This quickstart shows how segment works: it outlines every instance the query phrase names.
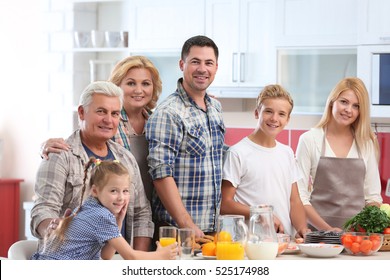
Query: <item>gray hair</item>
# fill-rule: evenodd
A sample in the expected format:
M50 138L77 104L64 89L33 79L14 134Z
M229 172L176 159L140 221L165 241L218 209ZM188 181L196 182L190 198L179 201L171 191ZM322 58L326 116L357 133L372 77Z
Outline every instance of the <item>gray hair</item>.
M120 106L122 109L123 103L123 90L112 82L104 81L97 81L89 84L83 91L80 97L79 102L79 106L83 106L85 108L89 106L92 102L92 96L95 94L102 94L106 96L113 97L119 97L120 102Z

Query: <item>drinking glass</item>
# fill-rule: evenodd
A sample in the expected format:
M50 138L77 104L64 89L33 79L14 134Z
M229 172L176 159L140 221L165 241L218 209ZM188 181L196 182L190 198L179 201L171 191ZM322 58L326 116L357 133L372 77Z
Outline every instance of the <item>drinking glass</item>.
M194 253L195 236L195 232L193 229L189 228L180 228L182 229L178 229L178 235L179 253L180 259L191 259Z
M173 226L163 226L159 228L159 241L161 245L162 246L164 247L169 245L175 243L177 238L177 228Z

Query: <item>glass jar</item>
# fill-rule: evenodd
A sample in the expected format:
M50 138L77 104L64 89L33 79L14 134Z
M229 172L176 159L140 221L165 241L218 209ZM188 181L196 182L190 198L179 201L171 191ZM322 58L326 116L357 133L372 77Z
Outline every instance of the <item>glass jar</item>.
M249 227L248 240L246 246L246 254L249 259L273 259L277 256L278 250L278 241L276 232L274 227L273 218L273 207L270 205L259 205L250 207L250 216Z

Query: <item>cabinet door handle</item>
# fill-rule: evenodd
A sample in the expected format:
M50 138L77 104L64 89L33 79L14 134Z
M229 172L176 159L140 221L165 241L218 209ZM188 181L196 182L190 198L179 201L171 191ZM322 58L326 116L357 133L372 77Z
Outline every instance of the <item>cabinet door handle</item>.
M237 69L237 65L238 53L233 53L232 56L232 82L236 83L237 81L237 75L236 71Z
M240 53L240 82L245 82L245 53Z
M379 40L387 42L390 41L390 36L381 36L383 37L379 37Z

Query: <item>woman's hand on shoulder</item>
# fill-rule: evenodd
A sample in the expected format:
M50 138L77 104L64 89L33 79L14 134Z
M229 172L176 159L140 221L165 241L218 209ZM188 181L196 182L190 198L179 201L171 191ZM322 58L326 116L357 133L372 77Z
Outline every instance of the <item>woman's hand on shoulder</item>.
M47 160L48 158L49 153L59 153L64 150L67 151L70 147L65 141L63 138L51 138L46 141L42 143L40 153L41 157Z

